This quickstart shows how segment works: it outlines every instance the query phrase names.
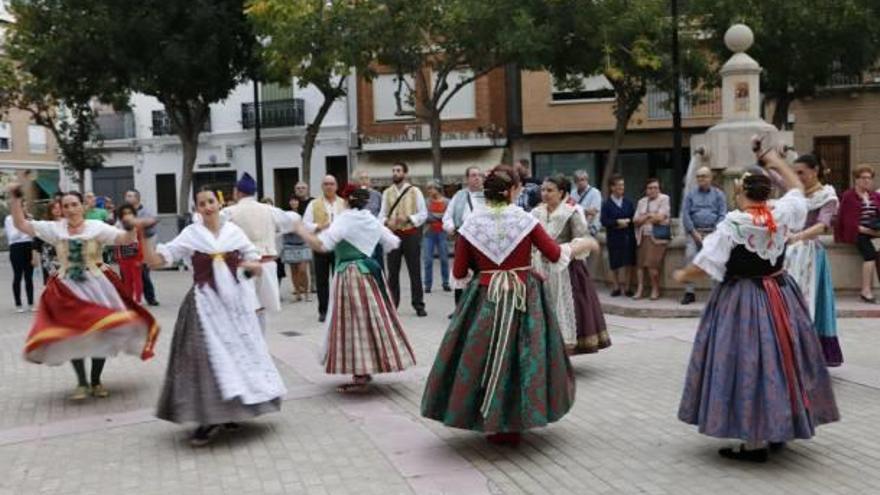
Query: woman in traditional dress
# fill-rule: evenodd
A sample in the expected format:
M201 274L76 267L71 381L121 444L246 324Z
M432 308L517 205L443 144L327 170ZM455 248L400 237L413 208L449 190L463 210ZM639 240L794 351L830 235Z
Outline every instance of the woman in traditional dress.
M102 260L103 245L131 244L135 239L135 230L129 226L127 231L115 228L101 221L84 219L83 197L77 192L67 192L61 198L63 218L57 221L27 221L19 201L11 201L11 213L16 229L54 246L58 268L47 284L41 297L36 317L25 345L25 358L32 362L56 366L71 360L79 383L70 399L83 400L90 394L101 399L109 394L100 380L106 359L122 352L139 356L145 360L151 357L159 329L151 314L127 295L119 278ZM84 360L87 356L92 358L91 374L87 379ZM9 190L14 197L21 197L20 185L12 184Z
M339 387L339 392L364 392L375 374L401 371L415 364L414 354L403 330L380 267L371 256L377 245L381 243L385 253L399 248L400 240L365 208L370 201L370 190L356 189L352 186L339 195L348 202L348 208L336 217L329 227L316 236L308 231L301 222L297 227L298 234L317 252L334 252L335 266L323 364L327 374L353 375L353 382Z
M607 244L612 285L611 297L617 297L623 294L632 297L634 293L631 288L631 274L630 269L636 265L636 241L633 220L635 213L635 206L631 200L624 196L625 186L623 176L615 175L608 181L612 192L602 204L600 216L600 222L606 230Z
M141 228L136 228L137 236L137 242L127 245L116 246L115 258L119 267L120 275L127 293L132 299L140 304L143 298L143 283L142 270L145 239ZM131 222L138 216L134 207L129 204L122 204L115 215L120 223Z
M585 257L572 260L566 271L557 270L537 250L533 255L533 268L546 279L545 286L550 305L555 314L569 354L594 353L611 345L599 299L587 269ZM546 178L542 186L542 203L531 212L548 234L559 244L571 242L574 238L590 238L588 225L582 209L565 201L571 184L563 175Z
M450 426L489 433L489 442L515 445L519 442L520 432L557 421L567 413L574 401L575 385L571 365L550 303L544 294L540 278L531 272L531 251L534 246L558 269L566 269L571 256L580 256L598 248L594 240L578 239L560 247L539 224L537 219L513 204L522 188L519 177L510 166L497 166L485 179L486 209L473 212L463 223L456 245L453 276L459 285L472 269L476 273L463 295L442 342L426 384L421 406L422 415Z
M698 426L701 433L714 437L737 439L743 442L739 448L723 448L719 452L722 457L764 463L768 457L768 447L775 449L791 439L811 439L818 425L838 420L839 416L820 345L798 285L784 269L786 239L792 230L801 230L808 214L802 185L795 174L774 149L760 157L770 169L780 174L788 192L771 206L767 202L772 190L771 180L764 169L756 167L745 174L737 188L738 210L729 213L714 232L705 238L702 249L690 266L675 273L675 280L685 282L706 274L718 282L703 313L693 348L678 416L681 421Z
M785 269L797 282L805 298L824 353L826 366L841 366L843 358L837 335L835 299L829 261L823 244L817 237L831 230L832 221L837 211L839 202L833 186L821 183L822 168L820 162L812 155L803 155L794 161L796 173L804 185L808 212L804 229L790 236L785 261Z
M34 249L35 253L38 257L38 263L41 268L43 276L43 285L47 285L50 279L56 272L59 267L55 250L54 245L44 242L38 237L34 239ZM60 200L53 200L48 204L44 220L53 221L60 221L63 217L62 209Z
M199 425L189 440L193 446L207 445L222 428L237 429L236 422L266 413L279 411L286 390L265 343L256 311L259 304L252 284L246 284L244 279L261 273L260 254L238 226L219 217L220 204L216 192L204 188L196 194L196 207L201 220L188 226L174 239L153 249L150 243L145 243L144 259L153 268L172 266L177 261L191 259L194 285L185 298L178 313L164 384L158 406L157 416L161 419L177 423L195 422Z

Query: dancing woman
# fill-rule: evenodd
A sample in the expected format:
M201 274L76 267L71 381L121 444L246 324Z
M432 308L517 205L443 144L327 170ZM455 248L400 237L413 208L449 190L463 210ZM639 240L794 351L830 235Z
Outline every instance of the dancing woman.
M611 345L604 317L596 290L588 272L585 259L576 259L569 263L567 270L559 271L539 253L535 252L533 256L533 265L536 271L545 277L548 300L555 314L569 354L594 353ZM542 204L532 210L532 214L551 237L560 244L569 242L576 238L590 238L588 223L580 207L572 205L565 201L571 183L563 176L559 175L546 179L542 186Z
M795 171L804 185L808 212L804 229L789 237L789 244L785 260L785 269L797 282L805 298L824 353L826 366L839 366L844 362L837 334L835 299L828 256L819 236L831 231L832 221L837 212L839 202L834 186L821 183L822 169L820 163L814 155L803 155L794 161Z
M135 231L129 226L127 231L110 226L100 221L84 219L83 197L77 192L67 192L61 198L63 219L55 221L27 221L20 201L11 201L11 213L16 229L54 246L58 268L47 284L39 303L38 311L25 345L25 358L32 362L56 366L71 360L79 383L71 400L83 400L90 394L96 397L107 397L108 393L100 381L106 358L122 352L139 356L145 360L153 356L153 349L159 329L152 315L127 295L118 276L102 262L103 245L131 244L135 239ZM92 357L91 379L86 379L85 357ZM18 183L8 188L13 197L20 198L22 194Z
M256 312L259 305L252 285L242 283L242 278L256 275L262 270L258 251L239 227L220 218L218 196L210 189L201 189L196 196L196 207L201 220L188 226L174 239L153 249L150 243L145 243L144 259L153 268L169 266L182 259L191 259L194 284L181 305L175 327L164 384L156 415L161 419L177 423L196 422L199 426L189 440L193 446L206 446L222 428L237 428L235 422L280 410L281 397L287 392L266 346Z
M725 448L718 451L723 457L754 462L766 462L769 447L779 447L791 439L811 439L817 426L838 420L839 416L820 345L798 285L784 269L786 239L791 231L801 229L808 214L802 184L786 162L773 150L763 156L768 168L780 174L788 192L771 207L767 201L771 193L771 180L764 169L756 167L745 174L737 188L738 210L729 213L714 232L705 238L703 248L692 264L674 274L676 281L685 282L707 274L720 283L713 291L705 309L695 339L678 416L681 421L698 426L701 433L714 437L738 439L744 443L738 448Z
M513 204L521 190L520 178L510 166L498 166L485 178L486 209L473 212L465 221L456 244L453 276L459 283L468 276L469 268L477 272L465 291L442 342L426 384L421 406L422 415L450 426L490 433L488 440L495 443L517 444L522 431L557 421L567 413L574 401L575 386L571 365L550 303L544 294L540 278L531 272L531 253L534 246L558 269L566 269L571 256L577 257L599 248L594 240L578 239L560 247L539 224L537 219Z
M401 240L387 228L366 208L370 200L370 190L350 187L340 195L348 201L348 208L338 215L331 225L316 236L299 223L297 227L298 233L316 252L333 252L335 263L325 350L323 362L327 374L353 375L353 382L339 387L339 392L362 392L366 390L373 374L401 371L415 364L414 354L400 323L396 309L389 296L388 288L380 266L371 256L379 243L387 253L399 247Z

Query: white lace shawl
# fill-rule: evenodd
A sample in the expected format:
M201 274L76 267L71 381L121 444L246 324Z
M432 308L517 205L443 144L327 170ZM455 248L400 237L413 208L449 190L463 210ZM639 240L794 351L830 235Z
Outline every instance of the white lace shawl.
M237 250L246 260L259 260L259 253L242 230L230 222L224 221L217 236L201 223L195 223L187 227L171 242L157 246L157 251L169 266L179 259L189 258L196 252L215 255L212 266L216 290L209 285L195 288L195 302L205 341L209 359L223 399L228 400L238 397L245 404L254 404L270 401L285 395L286 389L267 348L256 313L258 302L251 282L240 276L238 283L221 255Z
M318 237L327 251L333 250L338 243L345 240L367 256L372 255L376 245L380 242L386 252L396 249L400 243L400 239L395 235L367 210L348 209L338 215L327 230L321 232Z
M738 210L728 213L713 233L706 237L701 250L694 260L694 264L700 268L715 280L722 281L726 273L726 264L734 247L741 244L749 251L770 262L775 264L786 248L786 240L790 232L801 230L806 220L807 210L807 203L802 191L793 188L771 206L772 215L777 225L777 231L772 235L765 226L755 224L751 214Z
M538 223L537 219L515 205L509 205L502 207L487 207L485 211L475 212L466 219L459 232L469 243L475 247L494 263L500 265L513 251L521 241L527 237Z

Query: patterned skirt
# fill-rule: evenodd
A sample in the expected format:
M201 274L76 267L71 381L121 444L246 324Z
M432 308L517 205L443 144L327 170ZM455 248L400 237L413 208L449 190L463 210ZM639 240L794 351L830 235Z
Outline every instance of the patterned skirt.
M573 346L569 346L570 353L577 354L594 353L611 346L611 342L597 292L584 262L573 259L568 268L570 277L576 322L577 334L577 339Z
M416 364L414 354L400 323L396 309L388 297L388 292L384 278L378 278L371 272L364 273L357 263L350 263L334 277L324 364L326 373L333 374L359 375L398 372Z
M194 291L191 290L182 303L175 327L165 379L156 414L158 418L177 423L191 422L201 425L220 424L245 420L267 413L280 411L281 399L249 405L243 404L239 398L223 400L216 375L209 358L204 333L197 311Z
M421 406L422 415L453 427L488 432L517 432L546 425L559 420L569 411L575 399L575 382L570 362L566 354L563 339L538 278L530 272L526 280L525 312L516 311L507 339L498 341L500 348L493 348L493 326L496 304L488 300L488 289L475 279L467 288L445 335L428 378ZM496 369L500 370L492 399L486 403L490 354L502 357Z
M782 442L813 437L816 426L838 420L839 416L821 347L799 288L790 275L784 274L773 278L728 280L715 288L704 311L695 339L678 416L681 421L698 426L701 433L714 437L738 439L748 442Z

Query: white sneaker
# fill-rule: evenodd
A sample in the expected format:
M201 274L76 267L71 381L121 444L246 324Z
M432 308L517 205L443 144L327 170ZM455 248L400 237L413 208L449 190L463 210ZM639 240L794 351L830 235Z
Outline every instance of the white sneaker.
M17 306L16 309L16 313L24 313L25 311L24 307L20 306Z

